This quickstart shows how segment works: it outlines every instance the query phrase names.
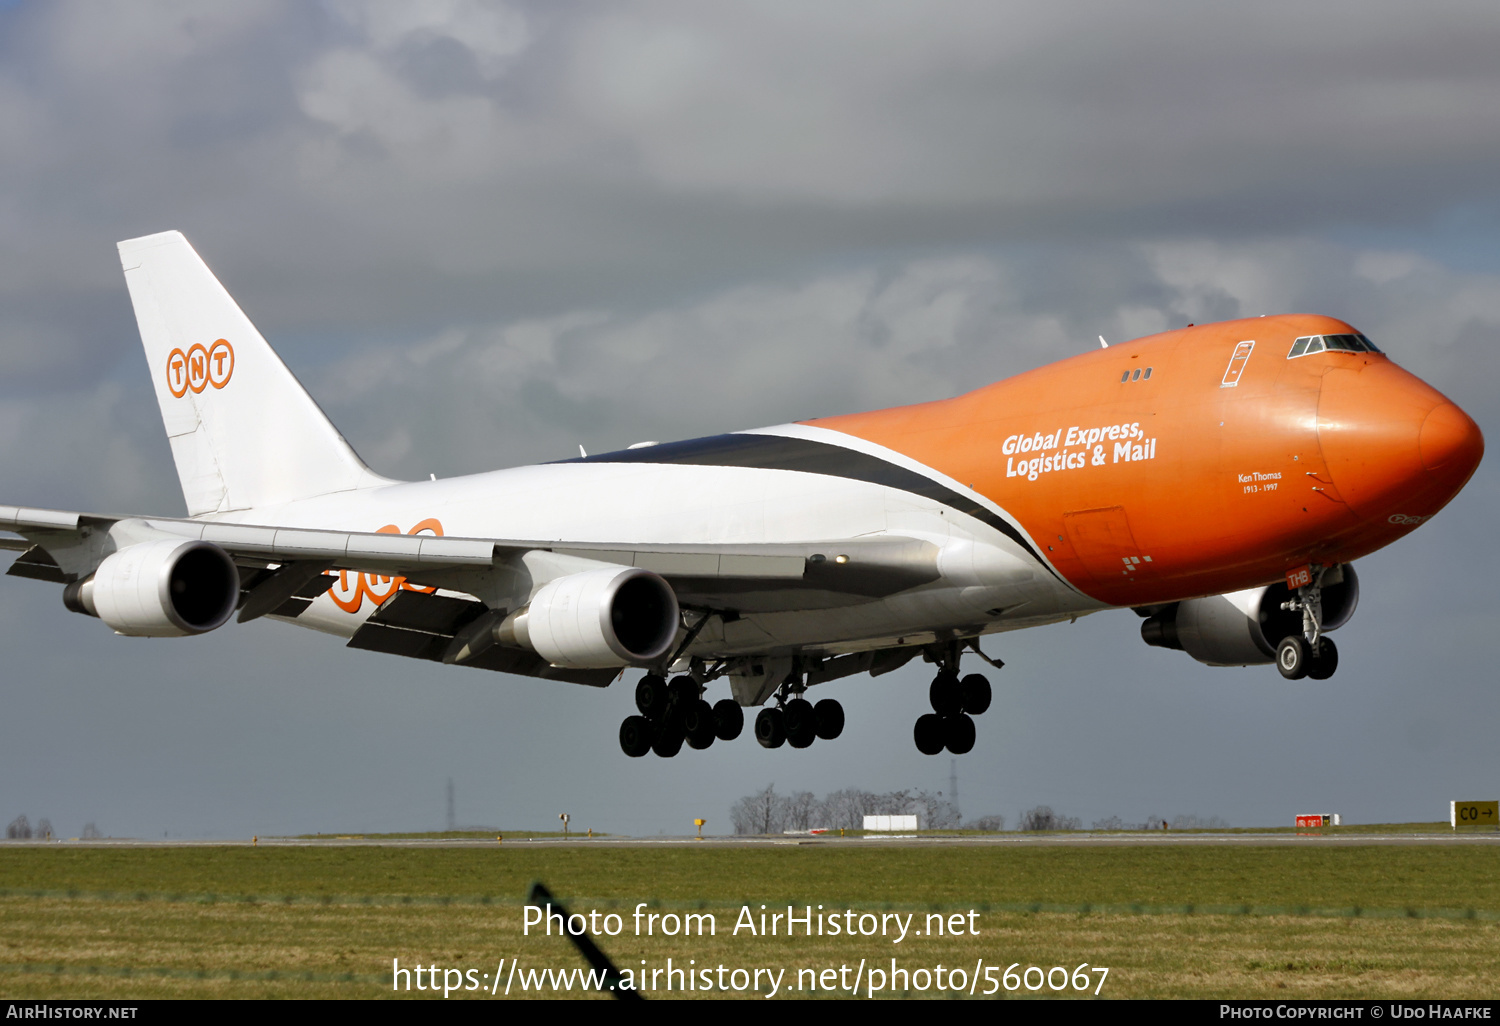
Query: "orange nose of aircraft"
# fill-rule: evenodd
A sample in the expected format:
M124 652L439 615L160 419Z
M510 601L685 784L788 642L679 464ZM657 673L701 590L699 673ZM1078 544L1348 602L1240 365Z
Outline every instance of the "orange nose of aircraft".
M1372 360L1356 367L1330 369L1323 378L1318 409L1318 439L1335 491L1356 515L1367 520L1406 524L1434 514L1453 498L1473 474L1483 456L1483 437L1476 423L1441 393L1388 360Z

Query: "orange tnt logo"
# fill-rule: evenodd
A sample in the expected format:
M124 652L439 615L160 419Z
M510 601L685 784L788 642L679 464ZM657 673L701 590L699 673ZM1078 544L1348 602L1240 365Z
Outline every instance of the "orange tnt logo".
M438 589L409 584L404 577L380 575L368 572L356 573L346 570L328 571L326 575L336 580L326 593L339 609L349 613L357 613L367 597L376 608L402 590L431 594ZM444 534L441 523L435 518L429 518L418 523L406 534L411 535L426 533L440 537ZM399 528L391 523L380 528L377 533L400 534Z
M183 398L190 389L194 394L200 394L210 385L221 390L228 382L233 373L235 360L233 348L226 339L217 339L209 348L196 343L185 353L176 347L167 355L166 376L169 391L174 397Z

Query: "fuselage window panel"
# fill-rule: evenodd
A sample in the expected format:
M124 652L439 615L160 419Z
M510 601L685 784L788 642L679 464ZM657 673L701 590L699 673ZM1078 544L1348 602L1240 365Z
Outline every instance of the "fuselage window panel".
M1146 367L1143 377L1143 380L1147 380L1151 377L1152 371L1152 367Z

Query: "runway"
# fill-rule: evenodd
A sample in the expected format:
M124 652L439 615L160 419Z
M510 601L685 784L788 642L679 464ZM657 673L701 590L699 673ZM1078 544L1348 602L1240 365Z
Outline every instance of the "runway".
M1160 846L1291 847L1500 845L1500 831L1362 832L1309 833L1275 832L1214 833L1210 832L1074 833L1040 834L1006 833L983 835L860 834L841 837L835 833L813 834L693 836L536 836L521 831L480 838L389 837L350 835L306 837L252 837L236 839L176 839L0 840L0 851L7 847L139 847L143 848L260 846L267 847L506 848L594 848L822 846L827 847L922 847L945 846L982 847L1123 847Z

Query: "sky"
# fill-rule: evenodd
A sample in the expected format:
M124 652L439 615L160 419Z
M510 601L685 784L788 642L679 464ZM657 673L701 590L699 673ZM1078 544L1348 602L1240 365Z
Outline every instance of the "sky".
M115 250L118 239L181 229L366 461L390 477L447 476L622 447L950 396L1113 340L1258 313L1317 312L1347 319L1500 436L1500 13L1492 3L1203 3L797 2L474 3L467 0L180 2L0 4L0 503L179 516L184 510ZM0 578L0 820L47 817L64 837L91 822L110 835L206 837L441 828L450 776L461 823L518 829L583 828L633 834L727 832L733 800L757 790L948 790L950 757L922 757L910 742L929 676L919 667L819 686L847 708L842 739L765 752L750 737L666 760L621 755L616 727L634 708L628 684L602 691L344 650L337 640L264 620L191 639L126 639L64 609L55 585ZM1362 604L1338 638L1342 666L1329 682L1285 682L1271 666L1221 670L1142 644L1130 611L988 639L985 651L1005 660L973 752L958 759L959 803L968 819L1047 805L1082 820L1216 815L1237 826L1286 825L1297 812L1339 812L1347 822L1439 820L1451 799L1494 798L1500 612L1492 521L1500 485L1492 456L1451 506L1399 544L1361 560Z

